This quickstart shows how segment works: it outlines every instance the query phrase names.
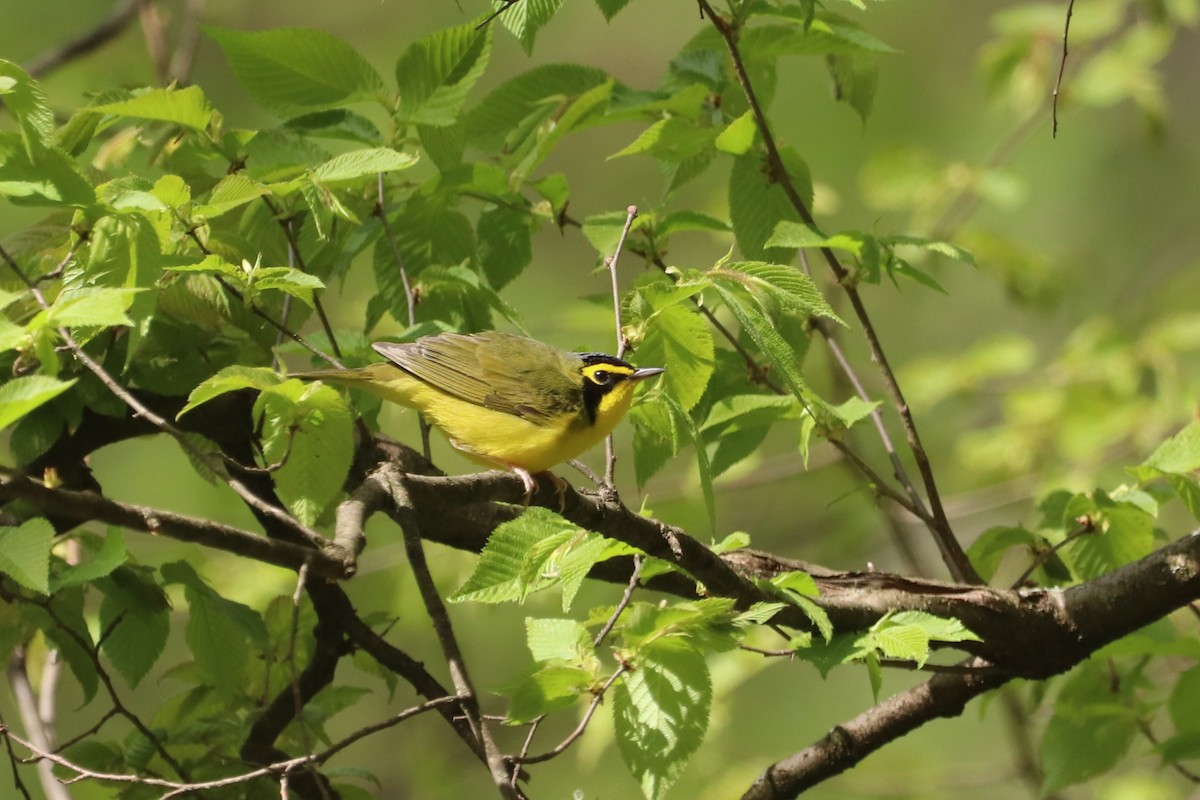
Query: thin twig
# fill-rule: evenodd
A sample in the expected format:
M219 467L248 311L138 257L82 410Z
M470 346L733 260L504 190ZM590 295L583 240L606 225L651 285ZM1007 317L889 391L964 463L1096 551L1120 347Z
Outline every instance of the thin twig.
M12 773L14 787L21 793L24 800L32 800L31 796L22 779L18 767L21 762L12 747L12 741L9 737L5 736L5 746ZM0 715L0 731L7 731L7 726L2 715ZM57 799L48 794L49 800L55 800Z
M616 358L622 358L627 348L627 341L623 332L617 264L627 236L638 211L636 204L627 207L627 217L613 254L605 259L610 274L616 336ZM611 434L605 439L605 467L604 485L609 491L613 489L616 456L613 436Z
M1068 48L1070 23L1073 13L1074 0L1068 0L1066 11L1062 41L1063 45L1061 58L1053 92L1052 115L1053 122L1052 127L1052 138L1057 138L1058 122L1058 103L1062 81L1069 50Z
M592 700L576 728L561 742L552 750L533 756L526 757L520 760L519 764L531 764L543 762L553 759L569 748L572 744L582 736L589 724L592 717L602 701L604 696L608 690L624 673L630 669L629 665L622 662L600 689L596 690Z
M391 488L409 562L421 596L437 636L462 708L473 733L483 746L487 765L501 796L507 800L518 800L521 794L511 785L506 763L481 715L477 696L475 692L447 610L430 572L425 556L417 518L402 477L388 472L393 479Z
M294 709L294 717L297 723L305 757L311 763L314 757L312 739L309 728L303 715L305 702L296 666L296 645L299 635L300 612L311 561L307 561L298 571L296 584L293 594L287 658ZM325 780L314 781L323 800L330 800Z
M892 403L900 417L909 447L918 466L931 511L930 530L949 571L956 580L972 583L982 583L957 540L945 514L927 453L922 443L908 405L887 359L876 331L850 273L839 261L832 249L823 246L819 251L845 292L863 330L872 358L876 363ZM723 40L732 62L735 75L750 108L767 152L771 180L780 187L797 213L806 224L815 227L815 221L806 203L800 196L785 166L764 111L751 82L737 43L737 32L728 21L718 15L707 0L697 0L700 6Z
M300 535L315 547L320 548L327 542L320 534L305 526L285 511L265 501L253 493L244 483L222 471L221 464L210 455L196 448L179 429L151 410L118 382L97 362L88 355L74 339L66 328L59 328L58 333L77 360L96 376L112 393L138 414L160 430L171 435L185 451L223 477L227 485L253 509L283 524ZM28 277L8 252L0 246L0 260L5 261L23 283L28 287L41 308L46 309L50 307L41 291Z
M46 723L40 711L38 697L29 679L27 655L24 646L15 649L9 660L6 675L21 720L30 739L46 750L54 749L54 735L52 730ZM39 763L36 770L39 783L48 800L70 800L70 796L53 774L52 765Z
M615 626L620 616L630 603L638 582L644 561L641 555L634 555L633 560L633 569L628 583L621 599L612 613L593 641L593 647L598 649Z
M205 10L206 0L186 0L183 19L179 27L176 47L171 59L169 70L170 79L184 84L188 83L195 60L200 38L200 22Z
M1043 551L1039 552L1027 567L1013 583L1010 588L1020 588L1029 579L1032 574L1062 548L1084 535L1094 532L1094 528L1089 522L1081 525L1066 535L1063 540Z
M502 14L514 5L521 0L503 0L503 4L486 17L475 26L475 30L480 30L485 27Z
M44 53L30 62L26 70L33 78L40 78L71 61L96 49L120 35L137 15L141 0L126 0L113 6L108 15L89 31Z

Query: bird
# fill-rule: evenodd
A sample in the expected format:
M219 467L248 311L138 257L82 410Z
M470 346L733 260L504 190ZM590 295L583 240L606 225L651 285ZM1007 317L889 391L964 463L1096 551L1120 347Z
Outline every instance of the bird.
M292 373L294 377L361 389L392 402L418 410L447 436L452 446L479 464L511 470L522 479L527 505L537 487L533 475L578 456L608 436L631 407L637 384L666 371L658 367L637 368L621 358L600 353L565 351L533 339L502 332L490 331L470 334L446 333L423 337L409 343L375 342L371 347L386 360L358 368Z

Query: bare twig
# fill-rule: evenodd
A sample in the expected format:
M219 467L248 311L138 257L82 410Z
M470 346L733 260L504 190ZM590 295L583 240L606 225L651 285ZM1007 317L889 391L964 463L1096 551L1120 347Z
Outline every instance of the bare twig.
M1052 115L1053 122L1052 127L1052 138L1056 138L1058 127L1058 102L1060 95L1060 91L1068 55L1069 34L1070 24L1073 13L1074 0L1068 0L1066 11L1062 41L1063 45L1061 58L1053 92Z
M615 626L620 616L630 603L634 592L637 586L644 560L640 555L635 555L633 559L634 567L628 583L621 599L605 624L597 634L593 642L593 647L598 649Z
M638 212L636 205L630 205L627 209L627 216L621 233L612 255L604 259L610 273L616 335L616 358L622 358L627 348L627 341L623 332L617 264L628 233ZM611 490L613 486L616 456L613 437L611 433L606 439L605 448L606 452L604 486Z
M820 252L848 298L864 333L872 358L876 362L890 399L901 420L909 446L921 476L931 511L930 530L949 571L955 579L975 583L981 581L954 535L941 503L940 496L930 463L907 403L888 361L874 326L849 272L830 248L821 247ZM762 106L751 82L737 43L737 32L727 20L718 15L707 0L698 0L700 7L725 42L737 79L753 115L766 150L771 180L780 187L799 216L807 224L815 227L815 220L788 173Z
M113 6L108 15L97 24L93 29L46 52L29 63L26 70L33 78L43 77L61 66L98 48L115 38L130 24L137 15L141 0L125 0Z
M502 5L496 9L475 26L475 30L480 30L485 27L502 14L514 5L521 0L502 0Z
M188 83L195 60L200 38L200 22L206 6L206 0L186 0L183 19L178 30L176 47L171 59L169 70L169 79L183 83Z
M23 800L32 800L31 796L20 775L19 766L21 762L13 749L12 741L5 735L5 747L12 773L14 787L20 792ZM0 715L0 731L7 731L7 726L2 715ZM48 800L58 800L52 795L48 795Z
M405 543L405 550L419 590L442 649L459 700L473 732L483 746L487 765L501 797L511 800L518 800L520 794L511 783L506 763L496 744L486 723L481 717L478 699L473 687L446 608L429 571L425 557L417 518L402 477L394 473L388 473L393 479L391 488L396 512Z
M558 756L567 749L582 736L589 724L592 717L599 706L608 690L630 667L626 664L622 663L599 689L595 691L593 698L576 728L561 742L552 750L536 755L522 758L518 763L525 764L533 764L550 760Z

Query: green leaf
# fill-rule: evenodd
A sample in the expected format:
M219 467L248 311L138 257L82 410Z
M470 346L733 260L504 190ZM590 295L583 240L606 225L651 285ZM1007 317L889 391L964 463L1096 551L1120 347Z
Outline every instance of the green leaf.
M160 570L166 584L178 583L183 585L189 611L185 635L187 643L204 678L215 687L226 691L237 692L243 690L250 643L262 651L267 647L267 632L261 616L249 607L222 597L210 588L188 563L178 561L163 564Z
M0 132L0 195L9 197L15 205L88 207L96 203L95 190L75 160L60 149L31 141L24 141L16 133Z
M70 668L81 688L85 705L93 698L99 686L99 678L91 651L94 645L84 614L84 592L79 588L70 588L56 593L49 599L55 614L53 618L45 609L26 605L24 611L59 652Z
M780 221L799 221L799 214L779 184L774 180L767 162L756 150L734 159L729 181L728 204L732 225L739 248L744 258L786 264L795 256L794 250L775 247L768 247L767 243ZM793 182L806 207L811 208L811 181L807 167L799 157L792 153L793 164L786 164Z
M1037 537L1031 532L1022 527L994 527L983 532L967 549L968 558L979 574L986 581L990 581L995 575L1004 556L1014 547L1032 548L1037 542Z
M797 269L785 265L760 262L736 262L711 269L705 274L711 279L733 280L739 282L748 290L765 299L769 299L785 309L804 315L822 316L845 324L833 311L811 278Z
M227 367L197 386L189 395L188 402L178 414L177 419L196 407L224 393L247 388L251 388L261 391L279 385L284 379L272 369L263 367L245 367L236 365Z
M526 55L531 54L534 42L538 31L547 24L562 5L563 0L522 0L522 2L509 3L507 9L499 15L500 22L520 41ZM493 8L502 8L506 5L503 0L493 0Z
M314 305L313 292L325 288L325 284L317 277L298 269L290 267L256 267L248 274L246 285L254 294L269 290L278 290L297 298L310 307Z
M63 291L46 312L42 323L48 327L113 326L129 326L133 324L127 312L140 289L97 287L89 287Z
M270 193L270 189L240 171L223 177L209 193L207 202L196 205L193 209L193 216L202 219L213 219Z
M571 523L544 508L529 508L518 518L498 526L486 543L475 569L463 585L449 599L454 602L471 601L487 603L522 601L530 594L561 582L563 586L565 610L583 578L602 553L605 539L594 534L586 534Z
M1168 478L1168 482L1192 515L1194 519L1200 521L1200 484L1195 479L1188 476L1171 474Z
M694 408L704 393L715 369L715 351L711 329L706 321L692 308L679 304L666 307L651 316L642 342L638 345L637 356L639 363L666 367L663 382L667 392L685 412Z
M855 53L851 54L830 54L825 61L834 85L835 99L846 103L856 111L864 124L871 110L878 83L879 70L875 55Z
M417 162L416 156L381 147L356 150L340 154L313 169L313 176L325 183L353 180L365 176L407 169Z
M209 27L207 31L222 47L238 80L263 108L282 116L344 106L352 103L383 98L387 94L383 80L370 64L346 42L322 31L296 28L281 28L255 32L245 32Z
M0 99L20 125L28 153L32 159L34 143L44 145L49 144L55 125L54 115L47 98L40 85L19 66L11 61L0 59Z
M627 6L630 0L596 0L597 7L599 8L607 21L611 21L623 8Z
M1196 709L1200 708L1200 666L1196 666L1180 674L1171 692L1168 702L1168 710L1177 733L1185 733L1200 734L1200 715L1196 715Z
M508 139L514 150L519 143L512 137L522 136L523 122L532 116L539 120L548 115L552 116L569 101L608 81L608 75L600 69L574 64L552 64L540 66L507 81L494 90L465 116L465 126L468 140L485 150L498 151ZM517 6L525 5L523 0Z
M753 144L757 132L753 112L747 111L728 125L715 139L715 145L718 150L737 156L743 155L749 151Z
M654 647L644 652L633 670L615 685L613 695L613 716L618 748L626 765L640 785L644 796L650 800L659 800L678 779L690 758L700 746L707 728L712 701L712 684L703 655L689 647L674 645Z
M717 137L716 129L706 127L700 127L685 119L672 116L657 121L644 131L632 143L608 157L612 159L635 154L646 153L668 164L678 164L695 157L712 147Z
M1177 474L1186 474L1200 468L1200 419L1190 423L1180 431L1164 442L1143 462L1142 466L1152 468L1164 473Z
M1070 565L1074 574L1082 580L1089 580L1148 555L1154 548L1153 519L1144 511L1130 504L1123 503L1115 504L1110 502L1101 508L1099 523L1096 531L1082 535L1064 549L1063 554Z
M1137 723L1132 705L1124 706L1111 688L1110 676L1102 663L1090 661L1078 667L1061 691L1055 707L1055 713L1046 728L1040 748L1044 774L1042 792L1049 794L1070 786L1082 783L1109 771L1125 756L1136 735Z
M813 398L802 377L797 364L796 352L779 333L775 326L763 313L744 298L745 294L737 290L742 288L727 285L730 281L722 281L718 275L714 280L714 287L731 312L762 352L770 361L776 373L797 399L807 408L813 402Z
M340 495L353 458L353 416L343 395L331 387L319 384L303 384L293 379L263 390L255 409L263 418L263 457L267 463L283 463L272 475L276 491L291 513L305 525L313 525L330 503Z
M215 112L201 89L195 85L183 87L145 89L134 93L129 99L88 107L90 111L118 116L174 123L195 130L204 131L212 121Z
M45 519L35 518L25 521L20 527L0 526L0 571L24 587L44 595L49 594L49 574L50 552L54 543L55 533L52 525Z
M107 634L101 644L102 652L127 682L134 687L146 676L163 652L170 633L170 607L164 592L147 573L130 569L121 569L97 584L105 596L100 606L100 626Z
M559 661L574 665L584 665L594 659L591 636L587 628L577 621L569 619L540 619L526 618L526 642L533 659L538 662Z
M45 375L30 375L11 379L0 386L0 429L6 428L32 411L72 387L77 380L62 381Z
M506 719L508 724L524 724L550 712L571 706L582 696L587 695L593 684L592 672L580 668L554 664L543 667L512 688L505 691L511 698L511 703Z
M930 653L929 646L930 640L928 635L919 625L909 625L897 624L887 618L873 628L871 634L871 641L885 657L914 661L919 666L923 666Z
M533 232L530 215L517 210L501 207L494 207L483 211L479 216L476 228L478 239L478 258L483 272L492 288L498 291L505 287L528 267L532 261L531 237Z
M129 560L120 528L109 528L100 547L93 552L88 551L89 558L81 563L75 564L68 564L54 580L51 586L56 590L62 587L74 586L92 582L108 575Z
M396 78L400 93L399 119L406 123L442 127L454 125L458 120L467 95L484 71L489 59L491 43L490 26L479 31L472 23L438 31L411 44L396 64Z

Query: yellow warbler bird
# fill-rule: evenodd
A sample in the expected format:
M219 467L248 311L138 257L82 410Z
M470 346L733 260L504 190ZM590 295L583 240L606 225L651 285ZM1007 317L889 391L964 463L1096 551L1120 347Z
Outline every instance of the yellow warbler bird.
M376 343L372 347L388 361L360 368L296 373L293 377L319 380L357 388L417 410L448 436L452 445L477 462L509 469L521 476L528 499L537 487L531 475L576 457L608 436L630 408L637 383L665 371L661 368L637 368L613 356L596 353L570 353L522 336L496 332L473 334L440 334L404 344Z

